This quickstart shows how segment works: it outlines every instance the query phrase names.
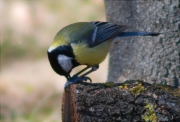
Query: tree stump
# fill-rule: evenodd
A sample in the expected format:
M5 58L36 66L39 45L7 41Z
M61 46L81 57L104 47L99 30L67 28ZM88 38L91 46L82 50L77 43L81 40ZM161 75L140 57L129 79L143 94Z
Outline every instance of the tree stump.
M124 83L120 83L114 84L113 82L103 83L82 83L74 84L69 87L68 92L64 92L63 97L62 114L63 122L111 122L115 121L124 122L161 122L180 122L180 88L174 88L169 86L161 85L153 85L138 80L136 81L127 81Z

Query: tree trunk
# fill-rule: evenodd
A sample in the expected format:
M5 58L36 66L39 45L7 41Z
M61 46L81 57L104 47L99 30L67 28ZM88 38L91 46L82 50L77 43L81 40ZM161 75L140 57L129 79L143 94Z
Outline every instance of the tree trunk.
M164 33L157 37L140 37L122 38L118 44L114 45L110 53L109 60L109 66L108 81L112 81L123 82L130 79L140 79L146 81L150 83L163 84L172 85L170 86L180 87L180 4L178 7L178 0L117 0L105 0L107 20L114 23L121 24L129 25L130 27L128 31L149 31L160 32Z

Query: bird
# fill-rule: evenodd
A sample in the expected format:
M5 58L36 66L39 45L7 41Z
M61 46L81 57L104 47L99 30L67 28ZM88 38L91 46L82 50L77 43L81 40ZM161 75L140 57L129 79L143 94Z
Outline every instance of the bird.
M47 51L48 58L51 66L54 71L58 74L64 76L67 80L67 81L64 87L65 89L71 84L72 84L89 80L90 82L92 81L87 75L95 71L99 68L99 64L105 59L112 46L115 42L114 40L118 41L117 40L117 38L136 36L157 36L162 33L154 32L126 32L124 31L130 27L126 25L120 25L109 22L91 21L93 22L79 22L68 25L63 28L55 35L54 40L50 46ZM70 74L73 68L74 68L80 65L86 65L86 67L72 76Z

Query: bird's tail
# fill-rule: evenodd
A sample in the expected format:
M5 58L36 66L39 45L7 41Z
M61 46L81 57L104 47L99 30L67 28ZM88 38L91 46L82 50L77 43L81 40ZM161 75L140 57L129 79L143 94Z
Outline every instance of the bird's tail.
M137 36L157 36L163 33L151 32L123 32L121 33L120 34L118 37L124 37Z

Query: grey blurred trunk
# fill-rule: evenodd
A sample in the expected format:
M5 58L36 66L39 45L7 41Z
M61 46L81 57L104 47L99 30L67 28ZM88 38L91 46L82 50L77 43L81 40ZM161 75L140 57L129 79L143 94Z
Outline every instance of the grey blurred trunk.
M154 83L158 84L160 83L167 84L173 86L180 87L180 6L177 0L115 0L105 0L107 20L114 23L121 24L129 25L130 27L128 31L149 31L160 32L165 33L157 37L140 37L122 38L118 44L114 45L110 53L109 70L108 77L108 81L122 82L129 79L142 79L150 83Z

